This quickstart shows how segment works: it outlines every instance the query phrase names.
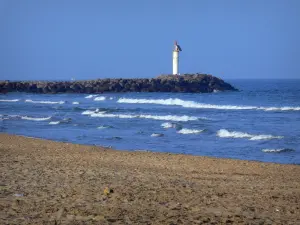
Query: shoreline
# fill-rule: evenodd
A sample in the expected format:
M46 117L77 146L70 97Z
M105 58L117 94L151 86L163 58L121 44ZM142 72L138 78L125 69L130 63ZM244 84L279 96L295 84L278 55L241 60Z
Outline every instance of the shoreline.
M112 147L108 146L104 146L92 144L84 144L76 143L65 141L63 141L48 139L36 137L10 133L0 132L0 135L3 134L20 137L39 140L49 141L57 143L62 143L75 145L79 145L89 147L94 147L109 150L120 152L128 152L126 153L133 152L138 152L151 153L158 154L177 155L193 157L198 157L211 159L216 160L227 160L242 161L258 163L272 164L283 165L291 165L300 166L300 164L294 163L286 163L268 162L256 160L247 160L236 158L216 157L212 156L198 155L188 154L169 152L158 152L145 149L128 150L124 149L125 150L116 149ZM273 153L276 154L281 154L279 153Z
M27 137L0 133L1 168L0 195L0 223L35 224L138 224L197 224L201 223L218 224L254 223L277 224L295 224L300 221L300 188L300 165L269 163L251 161L166 153L116 150L102 147L53 141L32 137Z

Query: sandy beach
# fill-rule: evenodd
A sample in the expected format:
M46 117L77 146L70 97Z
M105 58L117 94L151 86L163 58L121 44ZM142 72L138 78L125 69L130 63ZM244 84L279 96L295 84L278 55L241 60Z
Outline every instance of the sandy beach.
M63 143L11 135L1 133L0 137L1 165L0 192L0 224L169 224L300 224L300 166L235 160L160 153L120 151L93 146Z

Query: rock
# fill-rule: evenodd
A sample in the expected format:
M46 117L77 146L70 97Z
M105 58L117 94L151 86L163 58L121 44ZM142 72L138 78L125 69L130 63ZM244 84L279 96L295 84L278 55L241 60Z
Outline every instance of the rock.
M72 81L59 81L55 82L39 81L17 81L13 82L9 81L0 81L0 93L15 92L44 93L92 93L115 92L180 92L203 93L208 93L222 91L237 91L234 87L220 79L211 75L196 73L198 74L170 75L161 75L152 79L100 79L94 80Z
M113 193L113 189L111 188L106 187L103 192L105 194L103 195L108 195L112 193Z

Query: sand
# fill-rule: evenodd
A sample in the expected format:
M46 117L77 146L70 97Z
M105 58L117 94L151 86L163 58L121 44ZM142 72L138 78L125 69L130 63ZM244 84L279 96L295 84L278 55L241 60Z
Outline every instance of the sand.
M0 187L0 224L300 224L300 166L203 157L161 153L118 151L99 147L57 142L17 136L0 133L1 168Z

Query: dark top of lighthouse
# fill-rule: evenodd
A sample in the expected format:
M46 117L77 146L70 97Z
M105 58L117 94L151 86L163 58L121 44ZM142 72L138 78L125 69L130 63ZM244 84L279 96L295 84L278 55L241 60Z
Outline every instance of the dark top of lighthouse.
M176 52L182 51L181 47L178 45L177 41L175 41L174 46L174 51L178 51Z

